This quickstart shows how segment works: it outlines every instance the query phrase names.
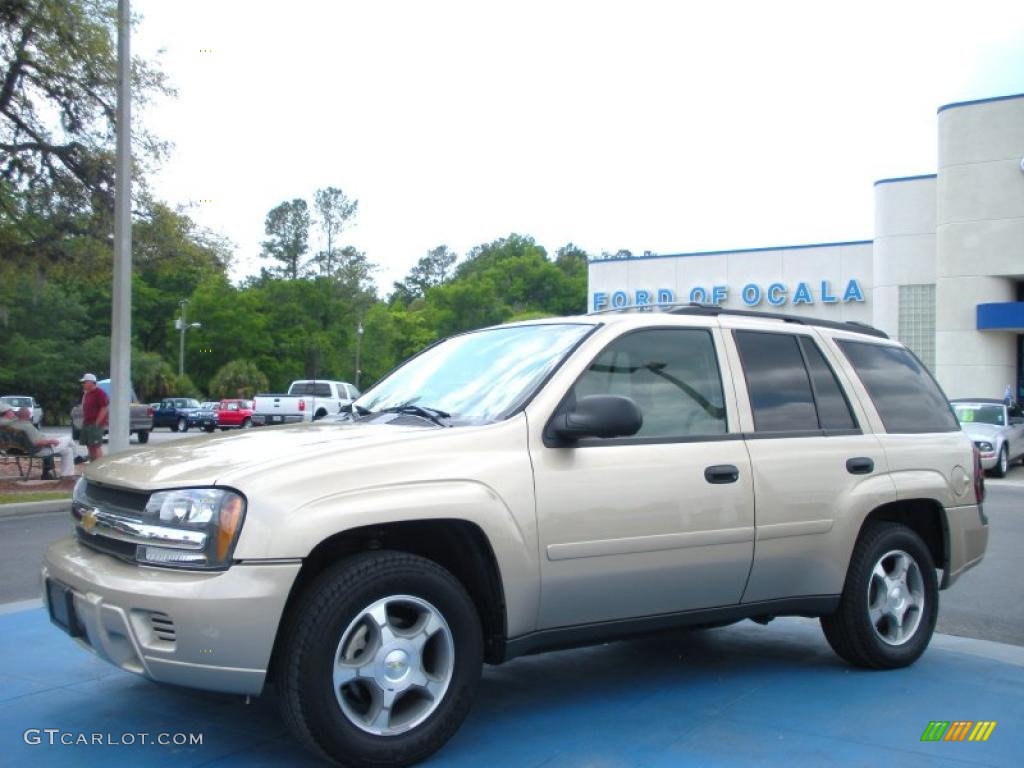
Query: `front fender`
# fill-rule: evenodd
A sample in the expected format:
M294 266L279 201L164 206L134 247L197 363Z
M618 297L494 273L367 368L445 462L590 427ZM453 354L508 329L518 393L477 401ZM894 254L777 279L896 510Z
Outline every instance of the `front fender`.
M486 536L496 557L506 600L508 628L511 635L531 631L535 626L539 597L539 567L532 509L515 512L494 489L480 482L465 480L445 480L432 482L423 481L371 487L326 495L309 501L285 513L273 530L261 530L257 520L254 530L246 520L235 554L237 560L305 558L322 541L346 531L369 526L382 526L398 522L433 520L459 520L475 524Z

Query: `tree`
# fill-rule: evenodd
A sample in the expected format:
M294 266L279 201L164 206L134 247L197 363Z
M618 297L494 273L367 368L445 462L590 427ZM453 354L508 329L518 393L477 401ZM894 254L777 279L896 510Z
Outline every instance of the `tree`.
M270 238L263 242L263 250L262 257L275 259L281 262L280 273L293 280L298 279L302 271L300 261L308 249L308 235L311 221L307 203L299 198L281 203L269 212L265 221L265 234Z
M29 242L45 241L61 232L105 231L104 222L113 209L115 153L113 148L116 113L116 0L6 0L0 6L0 213L17 224ZM140 106L156 94L171 94L163 74L140 59L132 59L132 86L135 100ZM139 125L133 133L135 161L140 164L161 158L167 147ZM100 217L80 217L81 213L99 213ZM145 179L140 168L135 179Z
M394 290L393 299L400 301L406 306L416 299L425 296L428 289L444 284L452 277L454 265L458 257L456 253L450 250L447 245L441 245L428 251L409 272L404 281L394 283Z
M210 382L209 391L211 396L219 399L230 398L252 398L257 392L266 392L269 386L267 376L252 362L243 358L229 362L220 368Z
M314 204L316 223L324 236L326 248L315 256L314 260L319 266L321 275L332 276L334 272L336 240L349 221L355 217L358 206L358 200L349 200L341 189L333 187L316 190L314 197Z

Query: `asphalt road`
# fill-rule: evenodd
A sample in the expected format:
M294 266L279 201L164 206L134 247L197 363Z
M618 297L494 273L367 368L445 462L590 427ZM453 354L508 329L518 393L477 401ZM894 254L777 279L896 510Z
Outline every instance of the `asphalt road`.
M1024 482L1024 467L1014 471L1014 481L990 482L985 507L991 526L989 545L984 562L966 574L950 589L940 593L940 612L937 631L942 633L1014 644L1024 647L1024 593L1019 588L1024 570ZM41 595L38 573L42 555L49 543L70 533L71 525L67 512L0 519L0 603L37 598ZM154 443L164 433L153 434Z

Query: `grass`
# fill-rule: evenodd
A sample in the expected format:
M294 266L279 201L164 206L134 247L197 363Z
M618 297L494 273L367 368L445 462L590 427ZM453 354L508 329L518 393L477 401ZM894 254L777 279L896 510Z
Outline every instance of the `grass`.
M29 492L0 492L0 504L21 503L54 500L70 499L71 495L71 491L33 491Z

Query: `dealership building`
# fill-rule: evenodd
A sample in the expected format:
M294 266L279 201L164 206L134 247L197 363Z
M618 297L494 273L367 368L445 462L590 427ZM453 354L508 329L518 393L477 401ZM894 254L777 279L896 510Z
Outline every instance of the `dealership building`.
M938 110L938 167L934 175L882 179L874 184L874 236L872 240L604 259L589 263L589 311L692 301L739 309L761 310L872 324L910 347L930 367L949 396L1002 397L1008 384L1019 400L1024 400L1024 94L945 105Z

